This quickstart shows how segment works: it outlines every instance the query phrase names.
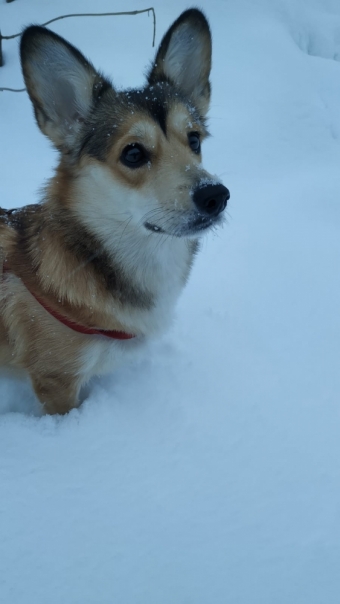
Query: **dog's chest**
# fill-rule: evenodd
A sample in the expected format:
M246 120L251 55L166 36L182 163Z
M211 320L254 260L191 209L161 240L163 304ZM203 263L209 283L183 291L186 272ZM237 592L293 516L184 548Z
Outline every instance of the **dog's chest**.
M168 328L172 320L176 302L189 274L193 254L189 247L179 241L180 245L172 249L172 253L168 254L163 249L163 259L161 250L153 263L149 265L149 270L139 271L140 282L153 293L153 303L150 308L146 308L130 305L123 306L116 314L120 322L128 328L129 332L133 333L142 334L130 340L118 341L99 336L89 337L86 345L83 350L81 360L82 372L90 377L91 375L107 373L124 361L138 357L142 353L146 343L149 338L157 335ZM141 255L141 267L143 259Z

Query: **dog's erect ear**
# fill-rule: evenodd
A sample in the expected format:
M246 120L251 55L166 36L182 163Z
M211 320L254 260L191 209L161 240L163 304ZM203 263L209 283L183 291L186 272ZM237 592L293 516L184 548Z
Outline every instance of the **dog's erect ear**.
M30 26L23 32L20 48L22 69L28 93L33 104L36 118L41 131L50 138L57 148L67 152L73 148L82 125L104 88L109 86L108 82L96 72L94 68L79 51L58 35L43 27L37 26Z
M210 85L209 78L211 67L211 55L212 45L209 25L203 13L196 9L189 9L181 14L179 18L175 21L163 38L157 53L155 61L151 68L148 78L149 83L153 84L159 81L168 80L177 86L187 97L191 98L199 110L203 115L207 112L210 98Z

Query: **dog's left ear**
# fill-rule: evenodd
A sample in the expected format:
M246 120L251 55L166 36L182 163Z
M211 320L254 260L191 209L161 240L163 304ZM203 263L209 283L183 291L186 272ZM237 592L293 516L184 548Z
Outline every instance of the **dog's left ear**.
M22 33L20 49L22 69L28 93L33 105L36 118L41 131L50 138L56 147L67 154L75 148L82 125L88 117L103 91L111 85L96 71L91 63L74 47L58 35L44 27L38 26L30 26Z
M212 46L210 29L207 20L201 11L194 9L189 9L181 14L179 18L175 21L163 38L157 53L155 61L151 68L148 78L149 83L153 84L160 81L170 81L184 93L187 97L191 99L202 115L206 114L209 106L210 96L210 85L209 78L211 67L211 56Z

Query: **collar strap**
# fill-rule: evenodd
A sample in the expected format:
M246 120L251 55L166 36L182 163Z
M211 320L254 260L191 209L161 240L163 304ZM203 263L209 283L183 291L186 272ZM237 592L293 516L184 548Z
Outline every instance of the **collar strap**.
M121 340L127 340L136 337L135 335L124 332L123 331L99 329L87 327L80 324L74 322L56 311L48 306L41 298L37 296L30 290L25 286L38 303L52 316L60 322L74 331L88 335L100 335L105 336L112 339ZM10 267L3 265L3 273L10 272Z

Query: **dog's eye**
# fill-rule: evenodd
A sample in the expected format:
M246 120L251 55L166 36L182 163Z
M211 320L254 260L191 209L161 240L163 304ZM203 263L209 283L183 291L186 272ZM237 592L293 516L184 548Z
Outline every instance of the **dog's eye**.
M194 132L188 134L188 140L190 147L195 153L199 154L200 152L200 137L198 133Z
M137 168L145 164L149 161L149 157L145 149L139 144L133 143L124 148L121 155L120 159L123 164L130 168Z

